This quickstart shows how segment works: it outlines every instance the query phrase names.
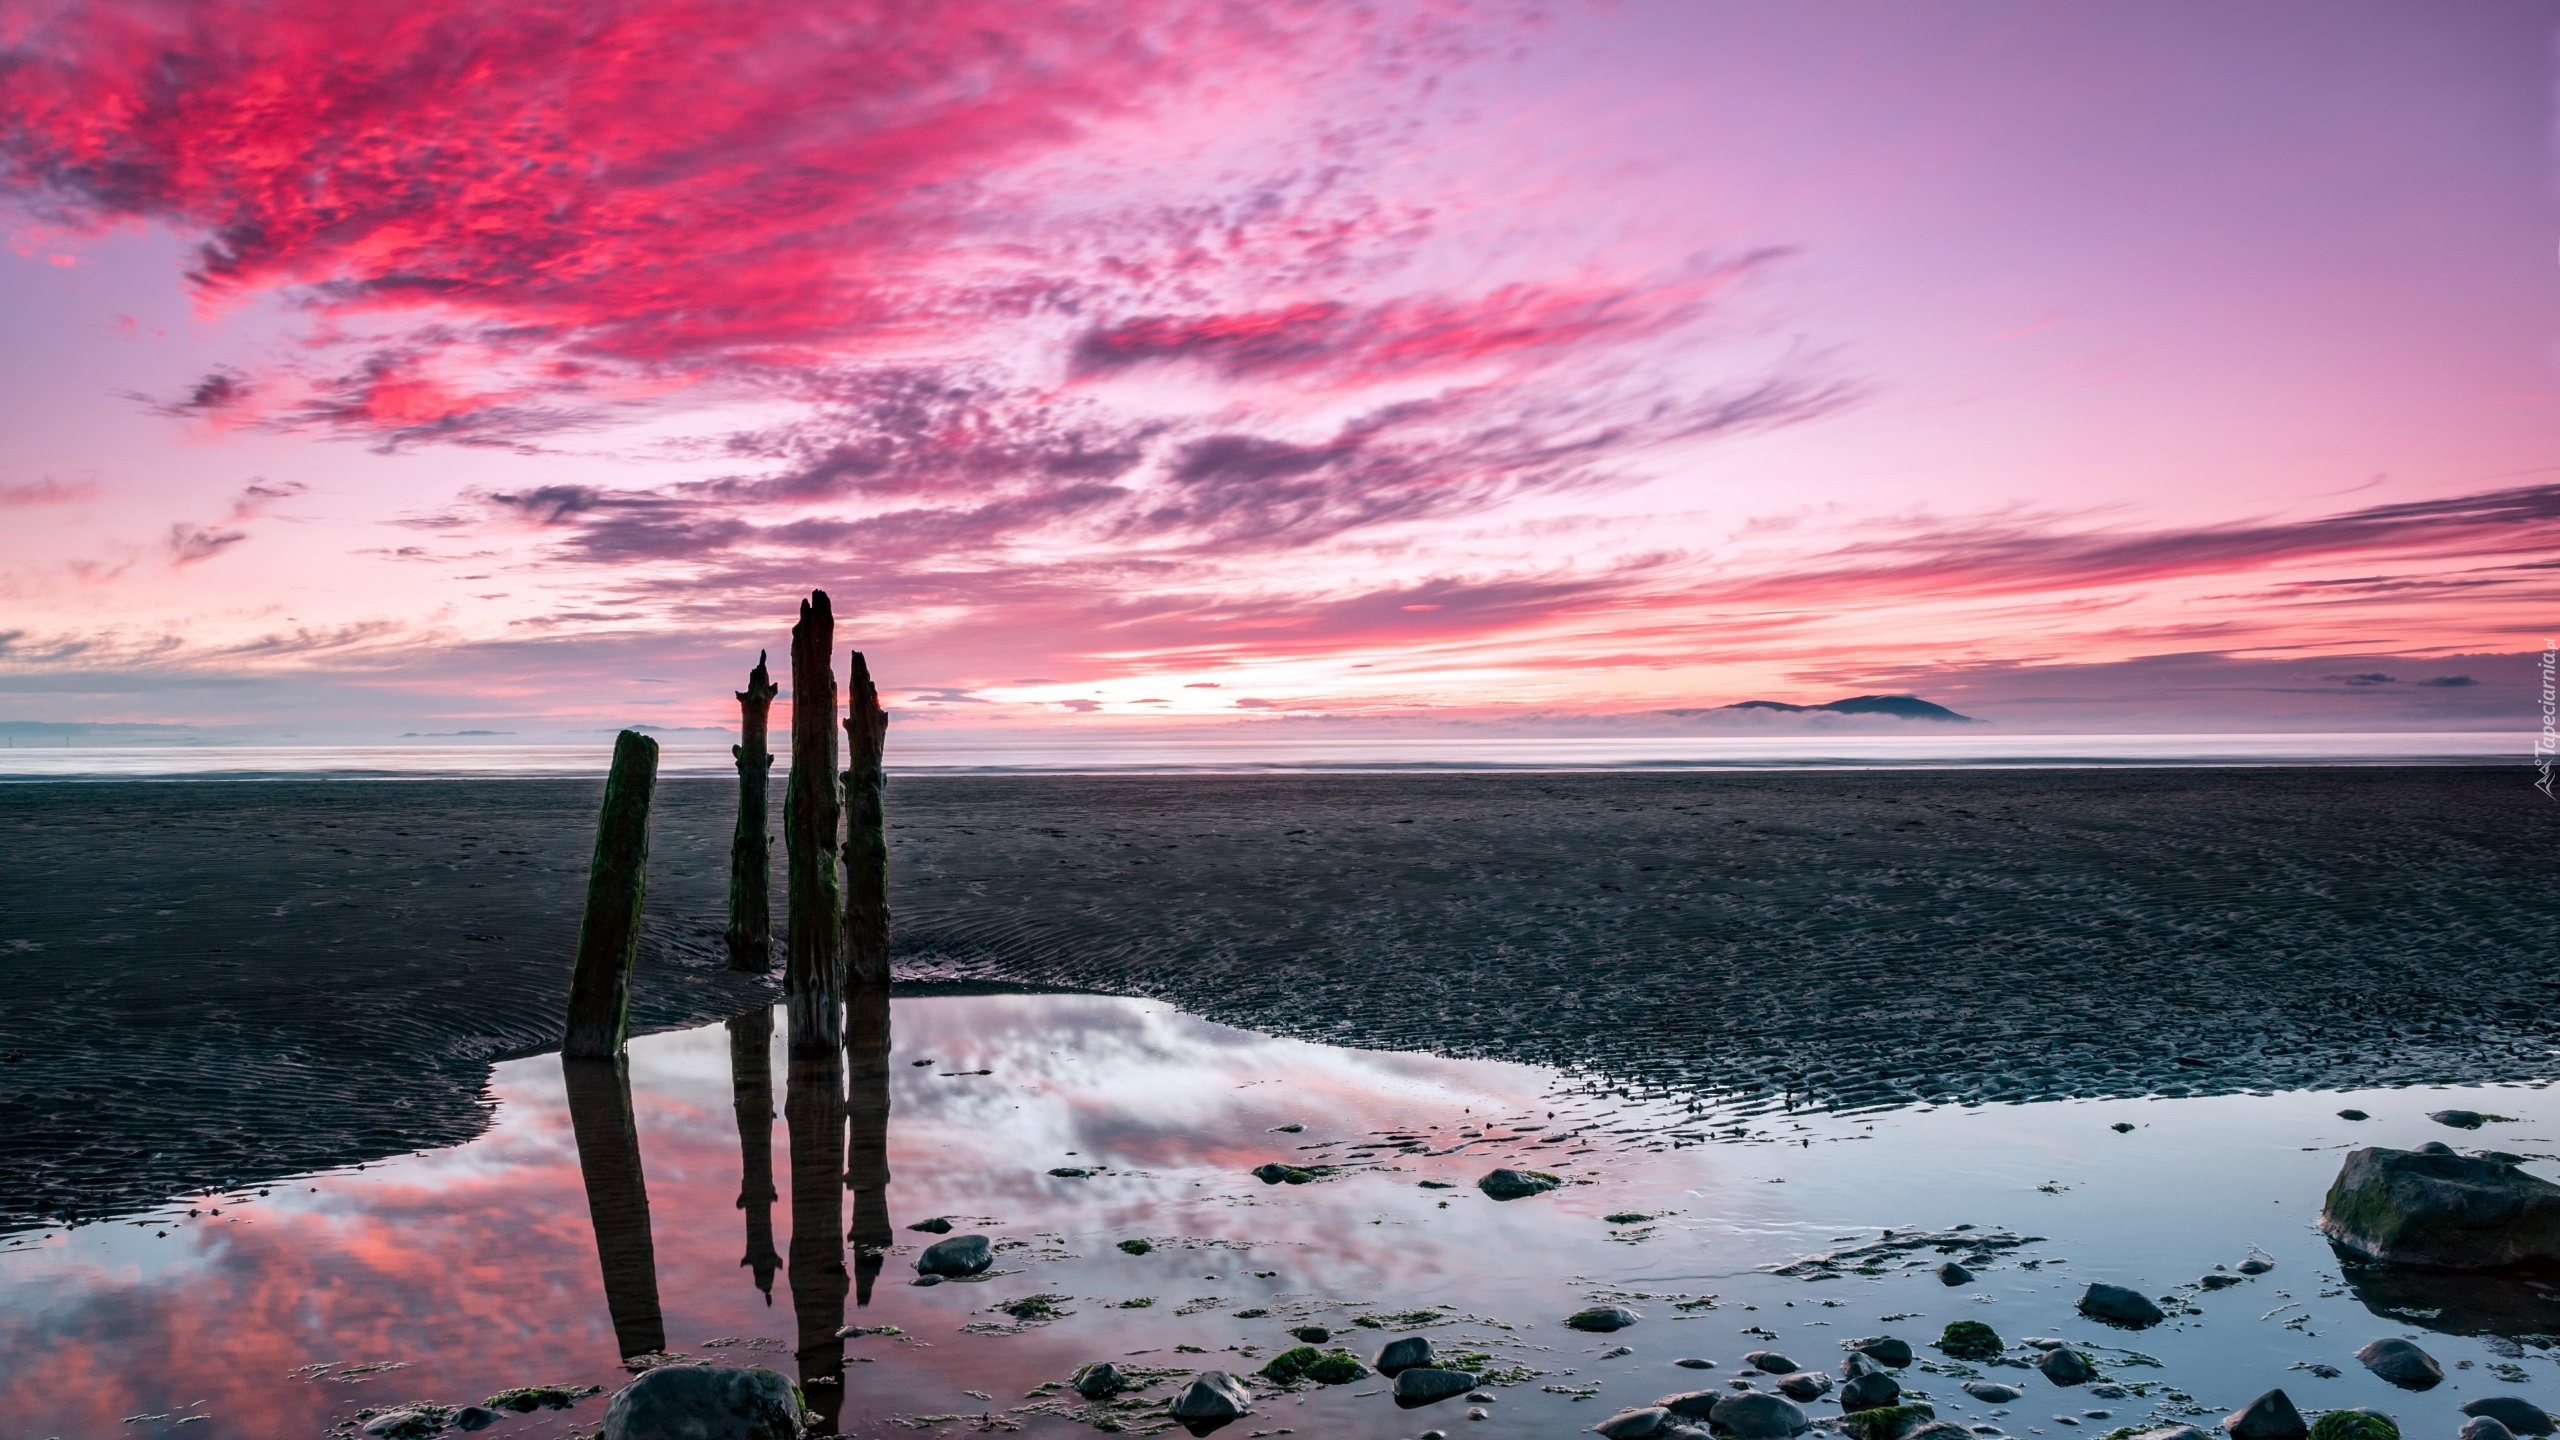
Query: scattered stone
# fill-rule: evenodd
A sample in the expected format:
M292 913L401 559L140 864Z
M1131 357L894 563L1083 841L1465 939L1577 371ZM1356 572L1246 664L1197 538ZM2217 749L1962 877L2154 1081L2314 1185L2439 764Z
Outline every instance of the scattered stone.
M2132 1123L2119 1121L2108 1127L2117 1133L2130 1133L2137 1127Z
M1899 1440L1971 1440L1972 1431L1951 1421L1933 1420L1901 1433Z
M2144 1431L2132 1437L2131 1440L2215 1440L2208 1433L2192 1425L2181 1423L2176 1423Z
M1879 1372L1855 1377L1841 1386L1839 1402L1844 1411L1853 1412L1892 1406L1900 1403L1901 1387L1892 1374Z
M529 1413L539 1408L566 1409L575 1405L579 1400L602 1392L600 1386L573 1387L554 1385L531 1385L511 1389L486 1398L485 1405L496 1410Z
M2369 1147L2349 1153L2326 1199L2319 1227L2334 1241L2375 1260L2450 1270L2499 1268L2534 1259L2560 1259L2560 1188L2504 1162L2458 1156L2438 1142L2412 1152Z
M1612 1305L1588 1308L1567 1317L1564 1323L1570 1328L1586 1332L1609 1333L1634 1325L1642 1318L1640 1314L1625 1306Z
M1102 1400L1118 1394L1127 1387L1126 1379L1113 1363L1105 1361L1088 1364L1078 1369L1071 1378L1070 1385L1079 1395L1091 1400Z
M1423 1336L1405 1336L1389 1342L1378 1354L1372 1364L1378 1373L1392 1377L1407 1369L1434 1366L1436 1359L1430 1340Z
M1951 1357L1966 1360L1985 1360L1998 1356L2006 1347L1996 1331L1982 1321L1960 1320L1947 1324L1937 1342L1937 1348Z
M416 1410L395 1410L375 1416L362 1427L362 1434L375 1437L385 1437L389 1440L421 1440L436 1433L442 1426L432 1415Z
M1841 1378L1853 1379L1863 1375L1889 1372L1889 1368L1880 1361L1862 1352L1852 1352L1845 1357L1840 1367Z
M2232 1287L2243 1283L2243 1277L2237 1275L2216 1271L2201 1276L2197 1282L2200 1289L2209 1292Z
M1709 1416L1711 1426L1718 1432L1735 1440L1785 1440L1808 1429L1809 1421L1804 1411L1792 1402L1778 1395L1754 1392L1727 1396L1714 1405Z
M1801 1368L1791 1359L1778 1352L1763 1350L1755 1350L1745 1354L1744 1361L1762 1371L1774 1374L1790 1374Z
M2479 1129L2490 1118L2480 1112L2463 1109L2448 1109L2429 1113L2427 1119L2448 1127L2469 1130Z
M2235 1268L2242 1274L2255 1276L2269 1272L2276 1267L2272 1260L2258 1256L2254 1256L2241 1262Z
M497 1411L482 1405L467 1405L456 1411L450 1421L455 1427L465 1431L478 1431L496 1423L504 1417Z
M2552 1417L2530 1401L2515 1396L2492 1396L2472 1400L2459 1407L2462 1415L2494 1419L2517 1435L2551 1435L2555 1429Z
M1640 1212L1624 1211L1604 1216L1604 1223L1615 1225L1622 1225L1646 1222L1656 1218L1652 1215Z
M1987 1404L2002 1405L2011 1403L2021 1398L2024 1392L2014 1387L1991 1381L1971 1381L1963 1384L1961 1388L1970 1396Z
M1830 1376L1818 1371L1804 1371L1786 1376L1776 1382L1775 1388L1781 1393L1798 1402L1811 1402L1832 1391L1833 1382Z
M2262 1395L2241 1410L2225 1418L2221 1425L2233 1440L2306 1440L2310 1430L2284 1390L2274 1389Z
M1267 1185L1308 1183L1317 1177L1316 1173L1309 1169L1273 1162L1258 1166L1250 1173Z
M1425 1366L1403 1370L1394 1377L1394 1400L1400 1408L1414 1408L1461 1396L1476 1387L1475 1377L1465 1372Z
M1305 1128L1302 1122L1290 1122L1270 1128L1275 1133L1287 1133L1294 1134L1303 1132Z
M1208 1371L1196 1376L1188 1386L1168 1404L1174 1419L1188 1423L1225 1423L1242 1417L1250 1411L1251 1392L1240 1380L1224 1371Z
M1948 1261L1937 1266L1934 1272L1943 1284L1950 1287L1961 1286L1972 1282L1975 1277L1972 1271L1956 1261Z
M1685 1357L1673 1360L1673 1364L1678 1367L1699 1370L1714 1369L1717 1363L1711 1359L1696 1357Z
M1051 1177L1062 1178L1089 1178L1094 1172L1089 1169L1081 1167L1054 1167L1047 1172Z
M1558 1188L1565 1182L1552 1173L1529 1170L1519 1170L1505 1167L1492 1170L1478 1180L1477 1185L1480 1191L1496 1201L1507 1201L1539 1194Z
M1908 1342L1889 1336L1873 1336L1842 1341L1843 1349L1865 1354L1892 1368L1904 1368L1912 1363L1915 1354Z
M1632 1347L1620 1345L1602 1353L1599 1359L1606 1360L1624 1357L1635 1353Z
M2348 1108L2336 1112L2338 1117L2351 1121L2363 1121L2369 1118L2368 1114L2360 1109Z
M2053 1384L2069 1387L2084 1384L2096 1378L2097 1372L2085 1356L2065 1345L2046 1351L2036 1366Z
M949 1278L964 1277L984 1272L993 1262L992 1243L986 1235L973 1233L943 1239L926 1248L915 1261L915 1267L921 1275Z
M1591 1431L1612 1440L1652 1440L1671 1425L1671 1413L1658 1406L1619 1412L1591 1427Z
M2057 1337L2041 1336L2030 1336L2023 1339L2022 1344L2041 1350L2048 1350L2061 1347L2069 1343L2067 1340Z
M1117 1248L1126 1253L1135 1256L1141 1256L1150 1253L1154 1247L1149 1240L1142 1238L1124 1239L1117 1243Z
M2378 1377L2400 1388L2416 1391L2431 1389L2443 1381L2441 1364L2412 1342L2398 1337L2373 1341L2355 1352L2355 1357Z
M2081 1313L2095 1320L2125 1328L2142 1329L2162 1322L2167 1316L2149 1297L2128 1288L2102 1282L2092 1282L2077 1305Z
M2390 1417L2370 1409L2355 1408L2330 1411L2320 1416L2310 1427L2310 1440L2401 1440L2399 1427Z
M2123 1386L2109 1382L2090 1386L2087 1393L2092 1398L2115 1400L2131 1398L2132 1392Z
M2487 1416L2479 1416L2467 1419L2458 1432L2459 1440L2514 1440L2513 1432L2497 1419Z
M1676 1416L1697 1419L1708 1418L1717 1405L1730 1396L1727 1391L1699 1390L1666 1396L1656 1400L1654 1405Z
M1346 1351L1319 1352L1313 1345L1303 1345L1283 1352L1265 1365L1259 1373L1278 1384L1287 1385L1302 1379L1308 1379L1324 1384L1348 1383L1366 1376L1370 1371Z
M955 1226L949 1218L937 1216L915 1222L907 1227L913 1231L937 1234L948 1234Z
M1333 1339L1333 1332L1323 1326L1309 1325L1295 1328L1290 1332L1293 1338L1310 1345L1321 1345Z
M792 1383L776 1371L761 1367L670 1365L652 1369L614 1394L608 1402L598 1440L658 1440L679 1435L690 1440L798 1440L803 1426L803 1405Z
M937 1275L920 1275L909 1283L918 1287L930 1287L943 1283L944 1277Z
M1903 1440L1934 1419L1934 1410L1924 1402L1875 1408L1842 1417L1848 1433L1866 1440Z
M1472 1421L1481 1421L1489 1418L1489 1414L1483 1407L1478 1406L1470 1408L1467 1412L1467 1418Z

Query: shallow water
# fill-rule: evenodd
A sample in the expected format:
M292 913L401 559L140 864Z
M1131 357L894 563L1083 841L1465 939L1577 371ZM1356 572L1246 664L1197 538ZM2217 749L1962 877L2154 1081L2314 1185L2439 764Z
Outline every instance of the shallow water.
M545 1055L498 1066L496 1124L474 1143L18 1238L0 1250L0 1437L300 1436L400 1402L465 1403L523 1383L617 1386L634 1351L773 1365L796 1377L846 1434L1091 1433L1073 1394L1028 1394L1093 1359L1173 1371L1256 1369L1309 1322L1345 1332L1364 1359L1403 1324L1514 1373L1471 1425L1464 1399L1400 1413L1376 1381L1261 1396L1230 1436L1568 1433L1665 1393L1726 1384L1756 1348L1835 1369L1844 1338L1890 1332L1925 1348L1904 1381L1949 1417L2022 1435L2098 1434L2155 1416L2220 1414L2279 1384L2306 1410L2373 1404L2419 1436L2452 1434L2463 1399L2517 1392L2552 1407L2560 1302L2530 1286L2381 1293L2342 1268L2311 1225L2344 1148L2442 1139L2527 1153L2549 1175L2553 1109L2538 1087L2411 1088L1762 1117L1706 1140L1681 1108L1631 1103L1540 1067L1336 1048L1220 1027L1155 1002L1083 995L902 995L842 1084L826 1063L794 1069L767 1016L635 1040L628 1086ZM2101 1400L2019 1368L1977 1367L2027 1392L2008 1408L1972 1403L1927 1343L1951 1319L1983 1319L2007 1338L2069 1336L2137 1394ZM1971 1286L1942 1286L1932 1246L1788 1276L1777 1267L1921 1225L2042 1237L1996 1254ZM915 1221L944 1214L998 1239L995 1273L970 1283L914 1285ZM2076 1316L2072 1300L2098 1278L2192 1298L2190 1311L2136 1336ZM2447 1384L2422 1396L2390 1390L2351 1358L2380 1335L2411 1335L2446 1365ZM1496 1163L1529 1163L1579 1182L1552 1194L1497 1205L1469 1183ZM506 1419L491 1436L592 1430L603 1404ZM1645 1317L1615 1337L1562 1327L1575 1308L1618 1299ZM1313 1184L1265 1186L1247 1172L1268 1159L1345 1167ZM2519 1117L2466 1137L2423 1118L2452 1105ZM2256 1249L2275 1269L2208 1294L2194 1282ZM1038 1294L1068 1313L1027 1323L999 1307ZM1132 1408L1120 1423L1152 1430L1160 1413ZM835 1338L845 1324L897 1332Z

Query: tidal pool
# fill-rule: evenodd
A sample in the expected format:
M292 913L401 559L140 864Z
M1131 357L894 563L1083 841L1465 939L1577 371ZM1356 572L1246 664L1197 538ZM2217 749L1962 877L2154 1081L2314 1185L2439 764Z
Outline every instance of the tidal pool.
M522 1385L612 1388L669 1357L773 1365L843 1434L1154 1431L1180 1379L1211 1368L1249 1376L1317 1324L1365 1360L1397 1334L1418 1333L1487 1376L1490 1399L1398 1410L1382 1380L1284 1390L1263 1383L1231 1437L1574 1434L1622 1407L1754 1377L1744 1353L1767 1350L1836 1374L1845 1339L1891 1333L1921 1352L1901 1382L1945 1418L2015 1436L2099 1435L2154 1419L2217 1417L2280 1385L2305 1412L2368 1405L2398 1416L2411 1438L2453 1434L2464 1399L2518 1393L2553 1409L2560 1292L2535 1281L2416 1280L2345 1268L2312 1226L2345 1149L2441 1140L2520 1153L2552 1175L2551 1111L2539 1086L2312 1092L1827 1114L1711 1114L1542 1067L1335 1048L1221 1027L1155 1002L1081 994L905 994L856 1020L849 1061L792 1061L778 1012L633 1041L625 1076L543 1055L497 1067L494 1126L471 1144L174 1203L104 1223L19 1234L0 1244L0 1438L319 1436L395 1405L471 1403ZM996 1239L994 1270L965 1282L914 1283L933 1217ZM2354 1362L2359 1345L2397 1334L2438 1357L2448 1379L2424 1395L2393 1390ZM2090 1323L2073 1303L2093 1279L2171 1298L2169 1322L2135 1334ZM2034 1336L2063 1336L2092 1355L2113 1391L2054 1386L2019 1358ZM1098 1359L1156 1378L1121 1410L1096 1410L1059 1383ZM602 1398L505 1417L489 1436L593 1434ZM2013 1347L2000 1361L1957 1363L1929 1345L1952 1320L1986 1321ZM1472 1184L1496 1164L1539 1168L1572 1182L1548 1194L1497 1204ZM1643 1316L1614 1335L1567 1329L1567 1314L1612 1302ZM2452 1106L2514 1117L2466 1136L2424 1118ZM1975 1375L2017 1386L2021 1400L1989 1406L1958 1388ZM1264 1184L1250 1172L1271 1161L1317 1171L1307 1183ZM1950 1287L1934 1268L1954 1257L1977 1277Z

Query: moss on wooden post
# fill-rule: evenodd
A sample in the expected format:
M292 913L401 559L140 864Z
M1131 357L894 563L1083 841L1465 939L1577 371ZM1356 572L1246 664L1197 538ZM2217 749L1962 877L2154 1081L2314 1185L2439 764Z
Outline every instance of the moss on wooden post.
M770 843L767 827L769 771L774 759L767 745L769 705L778 692L770 677L763 651L744 691L735 692L742 711L741 742L732 747L739 779L739 805L732 843L728 920L725 937L733 969L763 973L771 968Z
M626 729L617 738L598 823L586 902L573 971L563 1055L582 1058L613 1058L622 1055L627 1037L631 976L636 953L647 871L650 815L658 757L656 741Z
M840 891L837 871L840 818L836 740L836 685L832 669L833 619L828 594L817 590L802 605L792 644L792 763L786 786L785 819L788 918L786 980L790 1043L795 1054L840 1047L842 981Z
M848 690L849 712L844 722L848 743L844 788L847 822L844 843L844 957L851 985L887 985L890 979L883 762L887 718L861 652L851 652Z

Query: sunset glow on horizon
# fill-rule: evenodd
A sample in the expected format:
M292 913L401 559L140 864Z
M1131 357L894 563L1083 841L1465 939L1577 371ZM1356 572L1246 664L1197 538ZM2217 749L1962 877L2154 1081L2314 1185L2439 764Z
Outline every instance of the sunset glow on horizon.
M0 721L178 726L360 739L457 727L722 726L759 647L781 654L797 597L823 587L904 726L1646 723L1741 701L1913 693L2021 730L2523 730L2544 637L2560 624L2560 181L2553 11L2488 3L1888 7L1714 3L1054 4L631 0L598 4L0 0L0 302L10 317L0 447Z

